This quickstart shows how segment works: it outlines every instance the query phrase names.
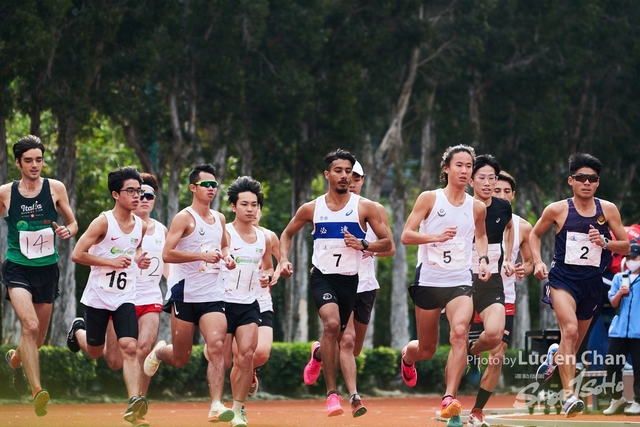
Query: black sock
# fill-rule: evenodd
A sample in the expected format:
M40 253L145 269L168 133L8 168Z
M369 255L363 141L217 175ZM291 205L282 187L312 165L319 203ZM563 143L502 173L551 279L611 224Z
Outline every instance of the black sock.
M483 409L492 394L493 393L482 388L480 388L478 393L477 396L475 404L473 408L476 408Z
M319 346L314 350L313 355L313 357L316 361L321 362L322 362L322 359L318 357L319 355L318 350L319 352L320 346Z
M340 395L339 394L337 391L338 390L332 390L327 393L327 397L328 397L332 394Z

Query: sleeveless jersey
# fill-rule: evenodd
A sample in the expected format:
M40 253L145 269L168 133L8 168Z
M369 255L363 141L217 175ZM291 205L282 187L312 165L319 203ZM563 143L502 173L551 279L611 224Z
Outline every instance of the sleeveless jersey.
M200 260L190 262L180 263L172 265L171 283L166 296L167 301L178 301L188 303L213 302L223 300L224 290L222 283L218 283L221 263L210 264ZM215 223L210 225L203 220L191 207L187 207L185 210L195 219L195 228L191 234L180 239L176 246L177 250L188 252L203 252L216 251L221 252L221 243L223 231L217 211L210 210L215 219Z
M166 239L164 227L161 223L153 219L151 219L155 224L155 228L153 234L144 236L142 242L142 251L147 252L147 256L151 259L151 265L146 269L136 268L137 280L136 287L135 304L138 306L156 304L162 304L163 300L159 284L163 273L164 263L162 257L162 252Z
M132 261L131 265L125 269L116 269L112 267L100 266L92 266L88 280L80 302L89 307L114 311L124 303L135 303L136 271L138 267L136 263ZM135 224L133 230L127 234L122 231L111 210L102 213L108 220L107 231L102 241L92 246L88 252L93 255L103 258L114 259L122 255L133 258L142 238L142 231L143 223L141 219L134 215Z
M224 302L243 304L252 304L256 299L261 288L259 280L262 273L261 268L261 262L266 250L266 240L265 235L262 231L255 227L254 228L257 238L254 243L245 242L232 224L227 224L226 229L230 236L230 253L234 256L236 264L236 268L230 271L225 281L224 292ZM222 265L222 269L227 269Z
M549 280L557 279L572 282L579 281L600 280L602 272L606 269L611 259L611 252L590 242L588 236L591 224L603 235L609 238L611 237L603 212L599 198L594 198L597 213L591 217L583 217L577 212L572 198L567 199L568 211L566 219L562 228L555 236L555 248L553 264L549 273Z
M369 256L361 260L358 274L359 280L357 292L360 293L369 291L379 289L380 287L375 275L375 256ZM367 241L372 242L377 240L377 237L367 222L367 230L365 238Z
M260 287L257 296L257 300L260 306L260 312L273 311L273 304L271 295L270 290L270 286L264 288ZM270 245L271 231L263 227L260 227L264 233L267 245Z
M28 266L43 266L57 263L59 256L55 246L55 233L51 222L57 220L58 215L51 194L49 179L44 178L42 184L42 189L36 197L28 198L21 195L18 189L19 181L14 181L11 187L11 198L7 216L5 217L8 227L6 259L17 264Z
M501 270L501 274L504 288L505 298L505 303L515 303L516 297L515 289L516 275L506 276L504 270ZM521 219L518 215L512 214L514 233L514 238L512 254L512 260L514 265L520 249L520 232L519 228ZM505 250L504 243L503 241L503 250Z
M347 204L339 211L335 212L330 210L326 204L326 194L316 198L313 221L314 229L312 233L314 241L312 260L312 265L324 274L338 274L350 276L357 275L362 257L362 251L347 247L344 242L344 228L358 239L365 239L365 232L360 225L358 207L360 196L350 193L350 198Z
M445 242L435 242L418 245L418 262L414 284L420 286L444 287L467 286L472 286L471 261L472 244L475 230L475 224L473 206L474 202L472 197L467 194L462 205L458 207L451 205L442 189L437 189L436 194L436 201L428 217L420 223L419 232L423 234L439 234L448 226L457 226L457 233L454 238Z

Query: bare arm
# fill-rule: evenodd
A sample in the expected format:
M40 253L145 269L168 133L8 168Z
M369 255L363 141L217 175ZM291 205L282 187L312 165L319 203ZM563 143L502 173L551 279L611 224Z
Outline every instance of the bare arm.
M55 222L53 223L55 231L59 238L65 240L70 238L76 235L78 231L78 225L76 221L72 210L70 206L68 195L66 189L63 183L57 180L50 179L49 181L51 190L55 194L58 213L61 215L64 222L64 226L59 226Z
M520 246L519 248L522 259L522 263L519 268L516 268L516 275L518 279L521 279L527 275L531 274L533 270L532 254L529 245L529 237L532 227L525 219L521 219L519 223L520 233Z
M84 234L80 238L76 244L72 254L72 261L79 264L90 266L104 266L119 269L123 269L128 268L131 264L132 258L125 255L121 255L116 258L102 258L87 252L92 246L101 242L106 235L108 227L108 219L102 214L95 219L91 223Z
M376 206L379 213L382 224L386 227L388 236L390 237L392 247L389 251L379 252L376 253L375 256L380 257L390 257L394 255L396 250L395 244L389 224L388 216L386 210L383 205L379 203L375 203Z
M260 277L260 281L261 287L269 287L272 281L274 273L273 266L272 254L271 249L271 240L269 234L263 230L263 232L265 235L265 252L262 258L262 276ZM268 279L271 277L271 280Z
M630 250L630 245L627 234L622 223L619 211L615 205L609 202L601 201L602 207L609 227L616 239L615 241L610 241L606 248L612 252L624 255L628 254ZM604 246L604 239L600 236L601 237L594 242L600 246Z
M505 249L504 254L503 267L507 276L511 276L514 272L513 260L511 259L513 250L514 240L514 231L513 218L507 224L504 231L503 235L503 239L505 243Z
M554 202L545 208L541 216L533 228L529 236L529 246L531 251L534 270L534 274L538 279L543 280L547 278L548 274L547 265L541 260L541 238L552 225L557 224L556 219L561 217L562 209L562 203L566 205L566 202Z
M162 255L164 263L183 263L197 261L202 261L213 264L218 262L222 258L222 254L216 251L204 252L190 252L177 250L176 247L180 239L187 236L193 231L192 228L195 224L195 219L186 211L180 211L174 218L169 229Z
M436 193L432 191L427 191L420 194L417 199L413 209L406 221L401 237L401 241L403 245L417 245L434 242L445 242L455 237L458 228L454 226L446 227L441 234L423 234L417 231L421 221L429 215L435 203L436 197Z
M313 216L315 205L315 201L314 201L303 204L298 210L285 229L282 233L280 239L280 245L279 249L280 253L281 276L286 279L293 274L293 267L288 259L293 237L306 223L313 221Z
M273 285L276 284L280 276L281 266L279 262L280 256L280 252L279 247L280 243L277 235L273 232L269 230L270 237L270 241L272 257L278 262L277 266L274 272L271 284Z
M488 259L487 255L488 251L488 238L486 232L485 219L486 221L486 204L474 199L474 203L473 207L475 223L475 242L476 250L480 259L478 269L478 278L483 281L489 280L491 273L488 264Z
M361 222L367 222L378 238L375 242L370 242L367 250L370 252L387 252L392 249L392 245L389 230L387 226L383 224L378 210L375 204L371 201L364 198L360 198L359 205L359 209L362 213L361 218ZM352 234L345 230L344 239L346 246L357 250L365 250L362 240L357 238Z

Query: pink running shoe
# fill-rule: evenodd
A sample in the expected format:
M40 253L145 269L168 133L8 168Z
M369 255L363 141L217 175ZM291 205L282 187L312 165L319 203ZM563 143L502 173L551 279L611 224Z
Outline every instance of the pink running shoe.
M442 401L441 413L441 417L446 418L450 418L454 416L460 415L462 411L461 403L456 399L450 396L446 396Z
M341 415L345 412L344 411L341 406L340 402L342 399L340 395L336 393L332 393L327 397L326 406L327 414L329 417Z
M403 380L405 384L411 387L415 386L417 382L417 373L415 368L415 364L408 365L404 363L404 358L407 350L407 346L405 346L402 351L401 364L401 375Z
M311 350L311 354L310 359L308 363L305 367L303 373L303 377L305 385L313 385L317 380L319 376L322 365L322 362L315 359L314 356L315 351L320 347L320 343L317 341L312 344Z

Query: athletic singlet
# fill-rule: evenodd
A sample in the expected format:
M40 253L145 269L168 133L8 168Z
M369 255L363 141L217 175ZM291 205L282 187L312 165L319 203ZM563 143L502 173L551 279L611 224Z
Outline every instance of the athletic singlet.
M254 243L245 242L232 224L227 224L226 229L230 236L230 253L234 256L236 265L235 269L230 270L228 275L224 281L224 301L229 303L246 304L252 304L257 298L258 293L261 288L259 280L261 273L261 264L266 248L266 242L265 235L259 228L254 227L257 239ZM222 270L226 270L225 266L221 266Z
M324 274L338 274L350 276L357 275L362 257L362 251L347 247L344 242L344 232L345 228L358 239L365 239L365 232L360 225L358 207L360 196L350 193L350 198L347 204L339 211L335 212L330 210L326 204L326 194L316 198L313 221L314 229L312 233L314 241L312 260L312 265Z
M492 202L488 207L487 205L485 224L488 241L488 250L487 255L489 259L489 268L492 275L489 280L496 282L500 280L498 274L501 270L503 261L503 250L502 245L504 233L507 224L512 217L512 211L510 203L503 199L492 197ZM472 254L472 268L474 273L478 274L479 259L474 243Z
M379 289L380 287L375 275L375 256L369 256L361 260L358 274L359 280L357 292L360 293L369 291ZM367 241L372 242L377 240L377 237L367 222L367 230L365 238Z
M503 282L505 297L505 303L515 303L516 297L515 289L516 275L506 276L504 270L501 270L501 274ZM521 219L518 215L512 214L514 233L514 238L512 254L512 260L515 264L520 248L520 232L519 228ZM503 243L503 250L505 250L504 241Z
M171 284L165 297L169 301L178 301L188 303L215 302L223 300L224 290L222 283L218 283L221 261L212 265L201 260L189 262L172 264ZM176 250L188 252L203 252L216 251L221 252L222 228L217 211L210 210L216 222L212 224L206 223L190 206L184 209L195 219L195 227L191 234L180 239L176 246Z
M57 220L57 214L51 193L49 180L44 177L40 193L36 197L28 198L21 195L18 189L19 181L14 181L11 187L11 198L6 219L8 227L6 259L17 264L28 266L43 266L57 263L59 256L55 246L55 233L51 223Z
M135 303L136 271L137 265L133 260L136 255L136 250L142 238L142 231L143 223L141 219L133 214L135 224L132 231L127 234L122 231L111 210L102 213L108 220L107 231L102 241L90 247L88 253L102 258L115 259L122 255L130 257L133 261L127 269L117 269L105 266L92 266L88 280L80 302L89 307L114 311L124 303Z
M597 213L591 217L583 217L577 211L573 202L572 198L567 199L568 207L567 217L561 230L555 235L555 247L554 260L549 274L550 278L559 278L565 281L577 281L600 280L602 272L606 269L611 259L611 252L589 241L588 234L591 225L607 238L611 237L599 198L594 198Z
M260 287L258 291L257 300L260 306L260 312L273 311L273 304L271 295L270 290L270 285L264 288ZM257 227L261 228L265 236L266 244L270 245L271 233L273 232L263 227Z
M457 233L454 238L445 242L435 242L418 245L418 262L416 273L415 285L422 286L443 287L472 286L471 261L472 244L475 230L475 223L473 206L475 200L469 195L465 193L465 200L461 206L457 207L451 205L442 189L435 190L436 200L429 216L420 223L419 232L423 234L439 234L448 226L457 226Z
M164 227L161 223L153 219L151 219L155 224L155 228L153 234L144 236L142 243L142 251L147 252L147 256L151 259L151 265L146 269L136 268L137 280L136 287L135 304L138 306L156 304L162 304L163 300L159 284L163 273L164 263L162 257L162 252L166 239Z

